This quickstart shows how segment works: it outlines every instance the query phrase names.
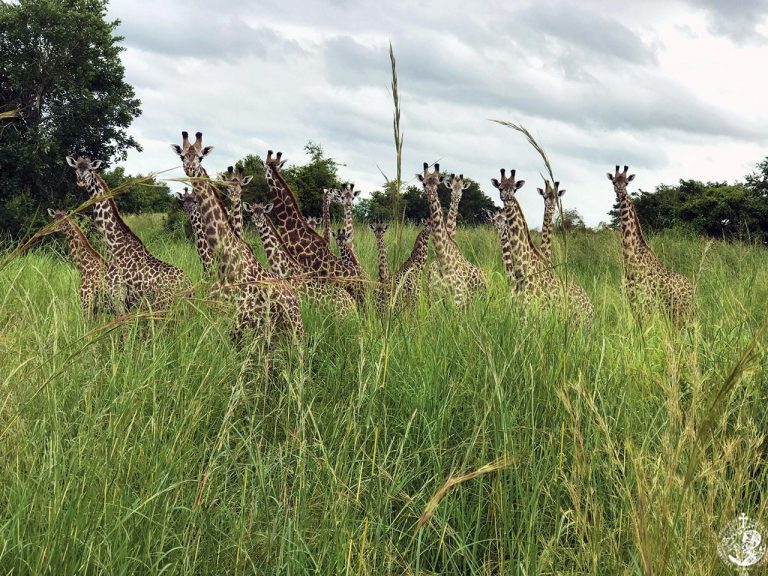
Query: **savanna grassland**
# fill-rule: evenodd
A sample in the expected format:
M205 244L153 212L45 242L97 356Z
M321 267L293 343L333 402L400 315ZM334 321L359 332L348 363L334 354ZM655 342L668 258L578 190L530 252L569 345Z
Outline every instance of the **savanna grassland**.
M765 437L768 426L766 367L760 330L768 310L768 252L763 248L665 234L650 241L666 265L696 279L698 326L677 332L660 318L638 327L622 296L620 238L614 231L586 232L556 238L560 273L579 280L596 305L594 324L580 330L549 314L526 314L508 294L497 237L491 228L459 229L458 241L468 258L490 272L491 292L464 310L424 301L416 310L383 320L372 308L344 321L305 307L305 347L279 346L266 357L256 344L238 351L229 343L230 317L209 304L194 245L168 236L156 216L127 219L156 255L185 269L200 289L162 318L84 321L76 293L78 278L64 245L48 239L4 265L0 280L0 574L727 574L714 549L717 530L740 511L764 519L768 482ZM357 252L374 278L377 258L372 233L361 225L356 232ZM406 257L417 229L406 227L386 235L397 263Z

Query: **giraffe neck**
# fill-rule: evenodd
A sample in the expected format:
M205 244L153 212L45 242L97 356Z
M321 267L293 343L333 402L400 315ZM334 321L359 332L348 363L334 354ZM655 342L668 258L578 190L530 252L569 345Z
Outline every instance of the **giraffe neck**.
M425 189L428 199L430 210L431 232L437 258L441 266L446 267L451 265L450 259L451 253L450 245L452 244L448 239L443 219L442 208L439 201L436 185L427 185Z
M287 277L299 274L303 272L302 266L287 253L283 247L276 230L270 219L265 216L256 224L270 267L273 272L282 277Z
M212 254L206 238L197 204L195 204L187 209L192 227L198 255L206 272L212 264Z
M499 232L504 267L508 278L511 282L515 283L515 268L512 253L512 249L507 228L505 227L497 232Z
M445 225L447 234L451 240L455 240L458 211L459 204L462 196L462 189L454 187L452 190L450 204L448 213Z
M324 192L323 197L322 215L323 233L323 238L327 244L330 243L330 197L328 192Z
M344 228L347 238L346 247L350 254L349 261L357 267L359 267L359 262L354 245L354 236L352 212L352 200L346 200L343 202L344 210Z
M639 221L633 204L628 194L624 192L620 202L621 231L622 237L622 249L625 265L630 267L638 265L638 258L650 252L650 249L645 241Z
M340 256L342 261L356 268L359 268L359 263L353 249L350 247L352 246L351 242L347 241L348 242L338 242Z
M238 283L246 280L246 275L256 279L260 279L270 276L254 256L249 246L236 235L227 218L227 213L224 205L213 186L209 182L207 173L201 165L194 174L189 175L195 178L193 189L197 197L201 223L205 232L205 238L212 252L220 260L222 281L226 283Z
M234 231L238 236L242 237L243 227L242 198L240 193L231 193L230 195L231 203L230 222Z
M274 166L267 164L265 170L265 175L268 186L272 194L273 202L272 217L279 227L289 233L301 228L305 228L311 231L311 227L307 223L302 214L297 200L293 192L285 181L280 173Z
M522 289L522 282L529 278L535 270L536 261L543 258L536 248L532 241L527 223L517 200L513 196L511 200L504 201L504 210L507 223L507 233L511 262L511 266L514 278L509 279L515 282L517 291Z
M82 231L72 220L68 220L63 232L68 242L72 259L75 265L82 273L86 269L86 265L96 261L101 262L105 262L101 256L92 246Z
M550 261L552 260L552 236L553 216L555 208L554 203L547 202L545 205L544 218L542 226L541 245L541 254Z
M376 234L376 241L378 253L378 276L379 282L384 283L389 282L389 274L387 258L387 253L383 235Z
M94 220L105 240L111 259L121 261L147 255L148 252L142 242L130 229L123 220L112 197L96 201L93 205ZM94 173L88 185L88 190L91 197L109 194L108 186L101 176Z
M431 230L431 229L428 225L418 233L411 253L409 257L410 262L417 267L421 268L425 265L428 253L428 246Z

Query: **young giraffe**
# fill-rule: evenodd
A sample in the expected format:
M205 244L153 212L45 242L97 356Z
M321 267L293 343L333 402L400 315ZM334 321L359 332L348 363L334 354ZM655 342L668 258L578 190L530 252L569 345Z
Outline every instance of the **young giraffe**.
M267 215L272 209L272 203L265 205L257 201L253 204L244 203L244 210L251 214L251 218L260 236L271 270L281 278L286 278L295 289L299 295L320 304L330 304L338 315L347 316L356 310L355 302L349 293L340 286L332 282L314 277L312 271L305 268L282 247L279 236L273 224Z
M555 274L549 262L536 247L532 240L525 218L514 194L524 185L525 180L515 181L515 171L512 169L510 176L506 178L505 169L501 169L501 180L492 179L493 186L499 189L506 221L508 247L502 247L502 251L511 254L512 273L507 269L509 280L513 284L515 294L521 295L527 302L534 302L543 305L559 303L565 294L567 298L567 305L571 316L577 320L591 320L593 313L593 305L582 288L572 281L568 282L564 293L562 281Z
M181 158L186 176L195 179L193 189L198 201L198 207L206 238L213 251L214 258L219 265L219 278L226 294L235 295L237 306L236 326L232 334L233 340L237 343L241 342L245 330L253 328L256 333L273 326L278 330L298 338L303 335L304 329L298 300L292 288L283 280L263 267L247 244L236 234L228 221L224 205L201 163L214 147L202 147L202 133L197 131L195 142L190 144L186 130L182 135L182 146L171 144L172 150Z
M328 245L330 245L330 204L336 198L337 191L334 189L323 188L322 220L323 228L323 238Z
M435 164L433 172L429 173L428 164L423 163L423 174L416 174L424 187L430 207L430 217L432 237L438 262L438 275L435 280L441 288L453 293L454 301L458 306L466 303L472 294L486 289L487 281L483 271L469 262L461 253L455 243L449 239L444 223L442 211L437 192L438 186L442 183L443 179L439 172L439 165Z
M109 304L106 282L106 277L108 265L104 258L94 249L82 231L72 219L69 212L48 209L48 214L56 223L54 231L63 233L68 242L72 259L80 274L80 288L79 295L85 318L90 318L100 312L111 311Z
M424 220L424 227L419 233L416 238L410 255L399 269L394 278L394 284L396 291L399 291L399 298L406 304L413 304L418 300L421 289L421 274L425 266L428 253L428 245L432 227L430 219Z
M555 211L557 207L558 199L565 193L565 189L559 189L560 182L555 182L553 187L549 180L545 180L545 189L537 188L539 194L543 197L545 206L541 237L541 253L551 264L552 260L552 239L553 217Z
M621 220L622 247L624 266L624 280L627 293L633 312L640 317L652 306L661 305L666 311L676 325L682 325L695 320L694 288L690 280L686 277L666 269L645 241L637 215L627 189L627 184L634 179L635 175L628 175L628 165L621 172L617 164L614 174L607 173L608 179L612 181L619 204Z
M344 230L347 243L344 253L343 260L351 265L356 272L356 275L362 278L366 278L367 276L360 263L354 245L354 234L352 210L352 205L355 198L360 195L360 190L354 191L354 184L346 184L342 189L336 193L335 200L343 205L344 213ZM337 234L336 239L338 243L339 238Z
M207 241L201 220L196 197L186 186L183 193L177 193L177 197L181 202L182 208L189 216L193 231L197 251L205 273L209 274L212 268L213 256L211 248Z
M308 225L315 231L317 231L317 229L321 222L319 218L310 216L306 218Z
M459 174L458 178L455 174L451 174L450 179L444 180L444 185L451 190L451 196L449 209L445 225L449 239L455 242L456 230L459 204L464 190L470 187L470 182L464 182L463 174Z
M494 210L486 210L486 214L499 235L502 252L502 256L504 267L508 280L514 279L514 267L505 214L503 209L499 208Z
M116 311L121 314L125 309L141 303L153 306L164 307L170 304L174 293L191 289L191 282L180 269L154 257L124 222L113 199L109 197L98 200L93 205L94 219L104 238L109 255L108 260L110 264L106 277L108 289ZM101 197L110 193L106 183L96 171L102 163L97 160L92 162L89 158L81 156L76 159L67 156L67 163L75 169L78 186L87 188L89 194L92 198Z
M227 194L231 202L231 207L229 213L230 224L237 235L242 237L243 229L242 196L242 188L250 183L253 177L252 175L244 176L243 169L238 167L236 170L231 166L229 166L226 173L220 174L220 180L225 183Z
M353 266L341 260L331 252L330 247L307 223L299 208L298 203L292 191L280 174L281 160L280 151L274 156L270 149L265 160L265 175L273 200L274 207L272 213L283 246L303 266L313 271L318 275L339 281L359 303L364 299L365 288Z
M369 224L370 229L373 233L376 241L378 257L378 281L382 284L386 284L390 282L390 277L388 265L387 252L384 240L384 235L388 229L388 225L377 222Z

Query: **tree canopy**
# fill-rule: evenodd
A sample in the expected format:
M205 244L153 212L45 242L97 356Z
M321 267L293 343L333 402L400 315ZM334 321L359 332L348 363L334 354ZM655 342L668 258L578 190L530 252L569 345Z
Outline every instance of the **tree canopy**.
M17 2L0 2L0 112L17 111L12 118L0 119L0 229L16 236L43 224L45 208L77 204L84 199L84 191L77 188L65 160L66 155L86 154L107 164L112 160L124 159L129 148L140 149L138 143L126 132L132 120L140 114L140 104L131 86L124 81L124 68L120 60L122 38L114 34L119 21L106 21L106 0L21 0Z

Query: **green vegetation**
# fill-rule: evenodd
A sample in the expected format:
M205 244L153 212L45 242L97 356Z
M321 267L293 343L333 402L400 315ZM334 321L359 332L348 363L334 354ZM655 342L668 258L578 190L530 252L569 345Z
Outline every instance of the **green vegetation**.
M436 303L395 318L387 332L372 309L341 323L322 310L305 310L305 349L277 349L268 360L256 350L234 351L228 339L230 319L206 304L202 287L196 299L180 302L166 319L85 324L76 297L77 272L48 240L0 270L0 572L7 574L621 574L722 574L713 544L716 531L739 512L766 518L766 365L756 351L732 374L768 312L768 255L764 249L664 233L650 241L668 266L697 279L698 328L675 333L661 320L635 327L621 292L621 255L617 233L580 231L568 235L568 274L583 284L597 307L592 327L571 329L552 316L524 315L506 291L496 233L486 228L459 229L457 240L469 258L491 272L491 293L462 312ZM158 217L142 216L127 220L157 256L179 265L200 283L200 268L193 245L168 235ZM376 263L373 235L361 226L357 231L358 253L373 276ZM448 480L489 465L493 470L441 491ZM421 529L416 525L435 493L442 497ZM408 249L417 229L404 225L400 253Z

